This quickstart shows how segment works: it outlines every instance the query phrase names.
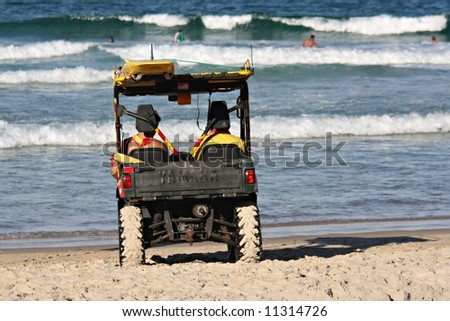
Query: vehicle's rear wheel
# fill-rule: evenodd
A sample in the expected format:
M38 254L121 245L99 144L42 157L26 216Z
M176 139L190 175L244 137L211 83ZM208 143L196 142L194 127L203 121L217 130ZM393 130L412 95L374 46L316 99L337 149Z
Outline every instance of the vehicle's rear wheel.
M235 211L236 219L236 227L235 236L236 246L229 246L229 250L230 258L235 261L250 262L258 262L261 260L262 244L260 222L258 208L253 204L244 206L236 207Z
M143 223L141 209L134 206L126 205L119 211L119 238L120 266L132 266L144 263L145 259L144 242L142 228Z

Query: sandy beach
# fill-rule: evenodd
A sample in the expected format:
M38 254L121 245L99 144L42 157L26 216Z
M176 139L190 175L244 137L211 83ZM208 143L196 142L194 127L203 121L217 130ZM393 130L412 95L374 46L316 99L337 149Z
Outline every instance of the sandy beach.
M226 263L226 245L215 243L173 244L147 249L147 256L152 259L148 264L136 267L119 267L117 245L75 248L19 249L0 250L1 273L0 300L25 300L30 301L53 300L101 301L120 300L193 300L197 301L216 300L346 300L407 301L450 300L450 230L399 231L358 234L344 234L265 239L263 243L263 260L258 263Z

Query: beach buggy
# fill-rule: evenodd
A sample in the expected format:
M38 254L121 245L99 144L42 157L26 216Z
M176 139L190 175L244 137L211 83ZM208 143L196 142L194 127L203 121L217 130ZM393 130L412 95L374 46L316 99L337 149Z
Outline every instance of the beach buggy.
M116 143L116 150L112 160L118 165L117 190L119 225L120 266L146 263L145 250L159 243L213 241L227 244L229 261L258 262L261 257L262 245L260 219L257 204L257 183L254 164L251 154L249 93L247 81L254 73L248 60L240 70L232 71L185 73L176 74L176 64L169 60L128 60L114 72L114 112ZM180 150L182 144L170 141L164 133L164 112L172 108L172 116L178 109L180 113L190 107L197 116L203 107L205 117L201 121L205 125L197 140L190 142L192 146L185 151ZM138 131L151 132L165 144L164 148L139 148L128 154L123 124L128 116L137 119ZM233 130L239 135L233 136L229 131L232 118L236 124ZM160 127L156 118L156 109L163 119ZM206 104L200 106L198 97L206 97ZM200 122L196 117L191 118L193 124Z

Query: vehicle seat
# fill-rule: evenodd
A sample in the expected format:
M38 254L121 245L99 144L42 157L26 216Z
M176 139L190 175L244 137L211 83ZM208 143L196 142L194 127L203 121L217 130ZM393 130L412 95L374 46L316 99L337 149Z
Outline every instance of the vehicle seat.
M208 162L214 162L218 160L228 163L234 163L233 160L237 160L242 158L242 152L238 145L234 143L239 138L229 133L230 121L229 112L225 101L212 101L208 115L208 122L216 121L212 127L212 129L218 130L214 135L222 135L223 143L211 142L210 144L206 143L201 153L201 160Z
M168 151L165 150L161 148L137 148L139 149L135 149L131 152L130 156L138 159L142 161L146 164L150 164L154 165L163 163L167 163L169 158Z
M229 130L230 126L230 119L228 110L227 105L225 101L212 101L208 115L208 123L214 120L215 119L216 121L212 128L214 129L225 130Z
M146 121L136 118L136 130L139 132L145 132L147 137L154 137L156 127L158 126L161 119L159 115L150 103L146 105L139 105L137 109L136 114L143 117L147 118L153 122L152 124Z
M213 144L205 146L202 152L201 159L207 162L214 162L218 160L224 161L228 163L229 162L233 163L233 160L238 160L244 158L241 150L238 145L232 144Z

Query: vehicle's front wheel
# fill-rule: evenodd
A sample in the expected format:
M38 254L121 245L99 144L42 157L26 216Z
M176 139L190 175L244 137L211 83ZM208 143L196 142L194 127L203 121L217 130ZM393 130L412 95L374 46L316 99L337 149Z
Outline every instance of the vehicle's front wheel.
M235 208L236 225L235 237L236 246L229 248L231 258L236 261L249 262L258 262L261 260L262 246L261 229L258 208L252 204Z
M145 259L144 241L142 228L143 224L142 214L140 208L134 206L126 205L119 212L119 242L120 266L132 266L144 263Z

